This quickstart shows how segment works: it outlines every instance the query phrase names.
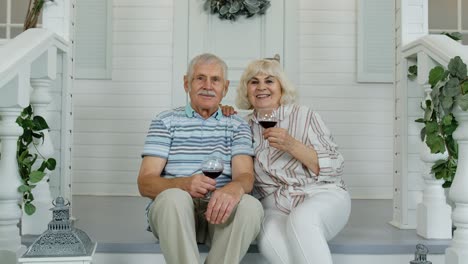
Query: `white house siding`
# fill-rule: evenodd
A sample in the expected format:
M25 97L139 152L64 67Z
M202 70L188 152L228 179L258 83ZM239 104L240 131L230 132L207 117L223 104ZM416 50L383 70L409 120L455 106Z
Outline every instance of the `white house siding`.
M182 89L181 83L171 83L171 65L173 52L172 47L173 6L170 0L159 1L145 0L114 0L113 81L80 80L75 82L74 98L74 126L73 193L78 194L137 195L136 178L141 160L139 156L150 120L155 113L171 107L170 89ZM299 80L293 80L298 86L301 103L319 111L334 134L346 161L345 179L354 198L392 198L392 154L393 84L356 83L356 1L344 0L301 0L298 12L299 28Z
M328 1L314 0L301 0L299 14L300 38L299 47L300 57L299 86L300 102L311 107L319 112L333 133L345 158L345 179L353 198L392 198L392 154L393 136L392 132L393 106L393 84L361 83L356 83L357 25L357 1L343 0L332 0Z
M119 195L137 195L136 179L141 160L140 155L149 122L156 113L170 108L172 81L172 46L173 4L171 0L113 0L113 51L112 80L77 80L74 85L74 139L73 162L73 194Z
M402 47L414 40L428 33L427 17L427 0L397 0L395 12L396 24L395 30L396 34L395 49L397 55L395 65L396 72L395 79L395 104L394 109L395 113L394 126L394 154L395 152L393 169L394 175L393 219L391 223L396 226L402 228L416 228L416 212L417 204L422 200L422 191L424 187L424 182L420 174L421 164L419 154L421 143L419 133L421 128L413 121L422 116L422 111L419 106L424 93L415 80L409 82L405 77L407 73L407 67L416 62L414 61L408 61L402 58Z

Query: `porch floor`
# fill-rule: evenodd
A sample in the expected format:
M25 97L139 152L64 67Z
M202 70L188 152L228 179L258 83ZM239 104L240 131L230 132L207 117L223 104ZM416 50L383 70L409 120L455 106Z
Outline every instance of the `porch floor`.
M144 212L148 199L139 197L101 196L73 196L73 202L72 214L76 219L75 226L87 232L93 240L98 242L97 253L160 253L160 248L152 234L146 231L146 221ZM347 225L341 233L328 243L333 254L358 254L363 255L388 254L413 254L417 243L422 243L429 247L429 254L444 254L445 250L449 244L450 240L427 240L417 235L415 230L400 230L388 224L392 216L392 200L353 200L350 219ZM24 244L29 244L35 238L31 236L23 236ZM252 245L250 252L257 252L256 247ZM200 246L200 251L207 251L206 246Z

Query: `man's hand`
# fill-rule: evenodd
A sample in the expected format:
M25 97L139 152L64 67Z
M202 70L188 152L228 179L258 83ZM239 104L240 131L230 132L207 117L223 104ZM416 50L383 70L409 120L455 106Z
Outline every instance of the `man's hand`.
M216 188L216 181L202 174L195 174L190 177L185 178L184 185L183 183L182 189L186 191L194 198L203 198L208 191L214 191Z
M263 136L264 138L268 140L270 146L280 150L286 152L290 153L294 148L296 143L298 143L298 141L290 135L289 134L287 130L283 128L276 128L272 127L274 128L269 128L264 131Z
M235 182L232 182L215 191L212 195L210 199L209 203L207 207L206 216L207 221L212 224L220 224L224 223L228 219L232 212L239 202L241 198L244 193L244 190L240 184Z

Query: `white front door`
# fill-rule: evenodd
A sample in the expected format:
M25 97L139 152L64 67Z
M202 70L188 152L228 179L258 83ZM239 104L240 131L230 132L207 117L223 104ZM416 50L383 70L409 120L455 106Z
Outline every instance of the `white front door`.
M206 0L179 0L175 2L174 11L175 18L185 17L186 19L175 20L174 29L174 46L173 93L173 107L186 104L186 96L181 86L183 77L190 59L201 53L208 52L215 54L225 60L229 68L228 78L231 82L229 91L222 103L234 106L237 85L244 69L251 60L268 57L272 57L276 54L280 55L283 67L294 76L294 65L297 67L296 45L297 25L294 19L297 15L296 0L280 0L271 0L271 6L267 9L266 14L249 18L239 17L236 21L222 20L215 14L210 14L208 10L202 9Z

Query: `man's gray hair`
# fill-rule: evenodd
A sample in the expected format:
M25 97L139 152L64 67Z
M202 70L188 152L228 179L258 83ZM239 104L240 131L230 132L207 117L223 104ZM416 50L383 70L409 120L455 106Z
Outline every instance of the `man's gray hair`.
M193 75L195 68L196 65L203 64L201 65L208 64L216 64L222 67L224 81L228 80L228 72L227 74L228 69L227 65L222 59L215 55L210 53L204 53L197 56L192 59L188 66L186 76L187 74L187 79L189 82L189 86L193 79Z

